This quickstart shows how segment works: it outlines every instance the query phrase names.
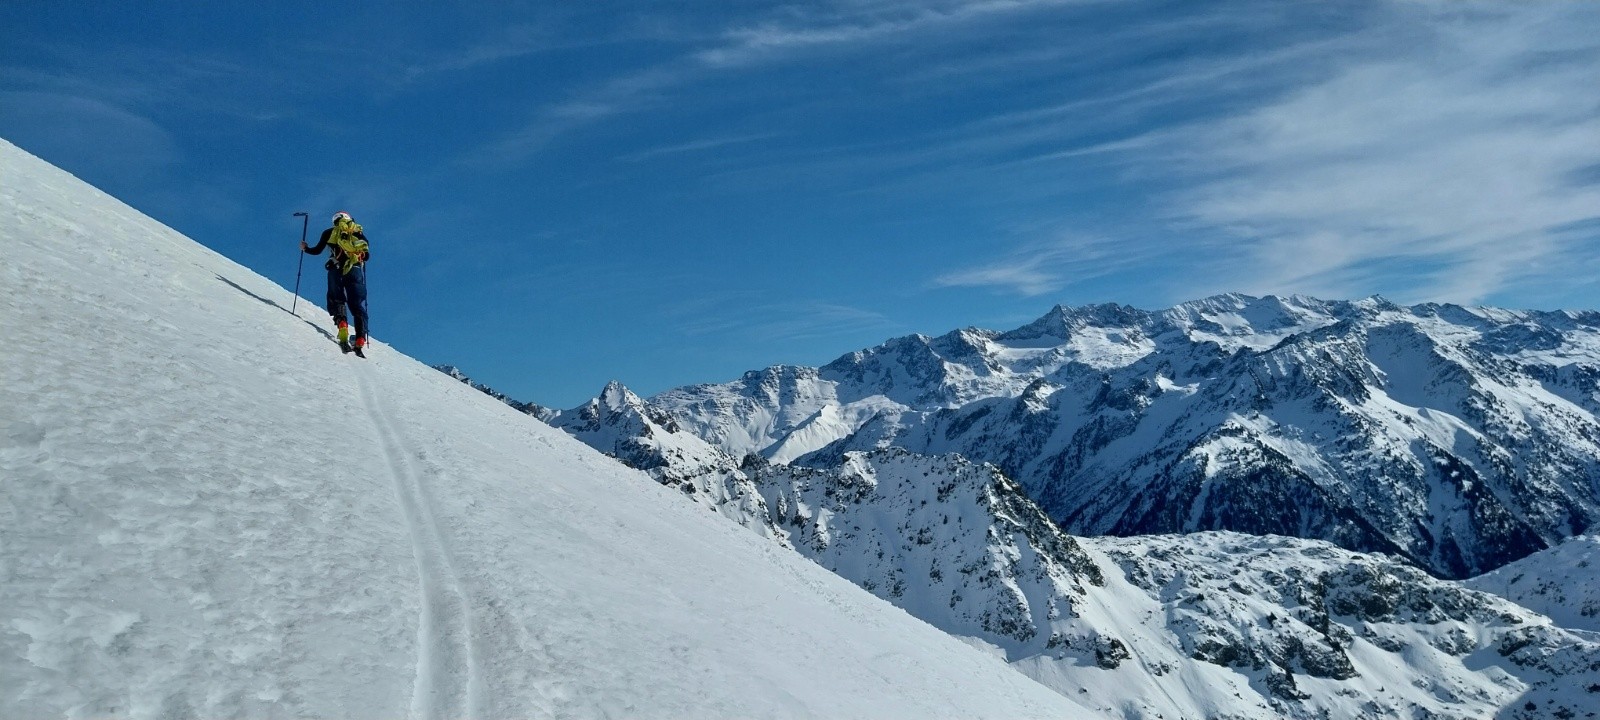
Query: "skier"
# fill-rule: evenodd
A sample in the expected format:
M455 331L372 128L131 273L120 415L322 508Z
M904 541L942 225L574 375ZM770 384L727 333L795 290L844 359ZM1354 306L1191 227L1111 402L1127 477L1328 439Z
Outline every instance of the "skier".
M332 217L332 226L323 232L317 246L309 246L302 240L301 247L306 254L319 255L325 248L331 248L330 258L325 264L328 274L327 309L338 329L338 340L342 350L365 358L364 349L367 343L368 319L364 265L369 256L368 243L361 226L353 221L349 213L340 210ZM354 338L352 343L346 317L347 308L354 323Z

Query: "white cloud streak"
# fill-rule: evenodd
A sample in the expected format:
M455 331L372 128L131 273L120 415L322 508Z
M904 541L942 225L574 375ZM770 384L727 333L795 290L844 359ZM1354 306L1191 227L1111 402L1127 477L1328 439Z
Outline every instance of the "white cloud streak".
M1234 117L1185 129L1165 149L1185 172L1202 180L1177 196L1173 212L1187 222L1228 230L1241 241L1241 269L1229 279L1249 291L1298 291L1350 297L1378 290L1405 299L1472 302L1550 271L1547 261L1577 249L1553 231L1600 216L1600 187L1573 181L1600 160L1600 105L1592 91L1600 85L1600 16L1592 6L1541 4L1480 13L1458 13L1453 6L1402 8L1383 31L1402 43L1383 53L1349 59L1326 79ZM1396 264L1433 267L1407 289L1376 287Z
M53 162L82 171L86 169L91 180L102 183L112 179L131 183L147 181L162 174L181 159L181 154L170 133L149 117L91 97L50 92L0 91L0 124L16 134L11 140Z
M678 331L687 337L702 337L716 335L734 335L758 342L776 343L865 334L884 334L903 331L902 327L882 313L831 302L808 300L781 303L742 302L725 296L686 302L670 311L679 317ZM726 314L730 308L737 309L735 315Z
M790 53L828 47L836 48L878 41L928 30L946 29L994 17L1071 4L1083 4L1083 0L980 0L954 3L900 3L874 7L867 17L838 16L822 18L799 24L768 23L729 31L726 45L701 51L696 57L710 67L734 67L765 61Z
M523 24L517 24L499 28L496 33L462 50L413 63L405 68L402 74L403 81L409 82L430 76L464 71L499 62L581 45L561 42L550 36L549 31L539 26Z
M1027 244L999 260L988 264L949 272L934 279L931 286L938 288L965 287L982 288L1034 297L1054 293L1071 284L1126 271L1150 260L1152 255L1161 251L1151 244L1134 244L1121 240L1103 237L1086 237L1069 233L1052 241Z
M1316 13L1286 21L1274 5L1215 7L1130 30L1073 38L1084 50L1076 56L1058 46L1021 46L954 59L935 73L978 86L1010 64L1049 59L1066 65L1104 50L1121 58L1107 65L1116 76L1094 88L1067 82L1062 97L1033 109L1002 108L990 118L836 151L800 145L796 155L754 157L763 176L823 175L914 190L918 182L1014 183L1013 197L1042 198L1078 182L1128 188L1153 215L1097 225L1095 231L1121 242L1116 268L1134 257L1153 264L1143 294L1159 281L1168 297L1236 290L1471 302L1510 290L1577 280L1560 277L1564 256L1596 251L1593 233L1556 232L1596 217L1600 194L1594 171L1600 160L1600 6L1580 3L1496 4L1380 1L1340 15L1338 26L1281 39L1268 33L1318 19ZM1059 0L986 0L978 2L859 2L808 10L790 8L724 32L716 42L545 106L533 123L492 147L495 158L523 158L576 128L675 101L689 86L719 74L888 47L912 48L931 58L945 42L996 27L1016 28L1030 14L1070 4ZM1053 242L1031 242L981 266L955 269L933 279L935 287L988 287L1034 297L1096 271ZM634 161L744 142L738 131L728 136L647 149L618 159ZM1229 29L1233 50L1192 54L1193 30ZM1140 48L1171 59L1139 64ZM1189 237L1184 248L1170 245L1179 232Z
M774 137L773 133L763 133L726 137L709 138L654 148L620 157L620 161L633 163L640 162L660 157L713 150L719 148L756 142Z
M1007 172L1033 167L1082 173L1091 160L1108 181L1144 194L1156 217L1122 223L1126 248L1144 248L1150 278L1139 291L1172 300L1234 290L1354 297L1380 293L1398 300L1476 302L1507 293L1546 297L1553 286L1580 288L1589 281L1571 269L1576 259L1600 253L1600 182L1600 96L1600 6L1585 4L1490 5L1459 3L1388 4L1354 30L1309 39L1262 53L1184 61L1153 80L1040 108L1003 113L961 129L947 142L913 151L926 156L976 157L1057 141L1064 147L989 166ZM954 271L935 279L935 286L990 287L1030 297L1064 288L1075 275L1054 269L1056 253L1024 246L983 267ZM1107 141L1072 142L1072 136L1107 120L1130 121L1159 108L1193 109L1201 118ZM1237 110L1215 114L1225 96Z
M594 122L658 106L669 91L686 86L716 74L736 71L809 54L847 51L890 39L935 31L952 31L971 27L981 20L1057 6L1091 3L1097 0L964 0L957 2L902 2L858 4L854 7L802 13L786 22L775 21L730 29L709 47L606 81L541 110L528 125L471 156L475 163L516 161L537 152L562 135Z

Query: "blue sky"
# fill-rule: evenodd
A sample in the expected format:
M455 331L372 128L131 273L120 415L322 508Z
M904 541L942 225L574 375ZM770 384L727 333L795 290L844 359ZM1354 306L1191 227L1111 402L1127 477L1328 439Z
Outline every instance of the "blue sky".
M644 394L779 363L816 364L901 334L1018 326L1060 303L1120 302L1150 309L1226 291L1522 306L1600 308L1600 4L1428 2L1137 2L1030 0L839 0L806 4L691 1L676 3L171 3L167 4L11 3L0 6L0 135L285 286L293 286L301 209L319 221L348 209L370 230L373 334L428 363L448 362L520 399L573 407L615 377ZM322 277L310 262L301 295L320 300Z

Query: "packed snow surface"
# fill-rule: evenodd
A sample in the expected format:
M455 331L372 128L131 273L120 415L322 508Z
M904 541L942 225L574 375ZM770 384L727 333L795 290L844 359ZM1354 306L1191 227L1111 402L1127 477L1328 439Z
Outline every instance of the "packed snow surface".
M321 310L303 298L294 317L289 292L0 140L0 571L0 717L355 717L359 718L626 717L1089 717L1093 714L793 553L679 498L670 489L377 342L367 361L338 353ZM373 297L376 332L384 327L383 297ZM373 269L381 274L381 230Z

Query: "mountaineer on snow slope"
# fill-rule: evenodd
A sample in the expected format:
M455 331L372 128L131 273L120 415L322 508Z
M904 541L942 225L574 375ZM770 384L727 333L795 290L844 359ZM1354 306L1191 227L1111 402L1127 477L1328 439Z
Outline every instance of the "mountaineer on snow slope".
M324 264L328 274L326 307L338 330L337 338L342 350L363 357L368 335L368 320L365 263L369 256L369 246L362 227L346 211L339 211L332 217L332 226L323 232L317 245L308 247L302 240L302 251L317 256L326 248L330 248L330 259ZM346 310L353 321L355 337L351 342Z

